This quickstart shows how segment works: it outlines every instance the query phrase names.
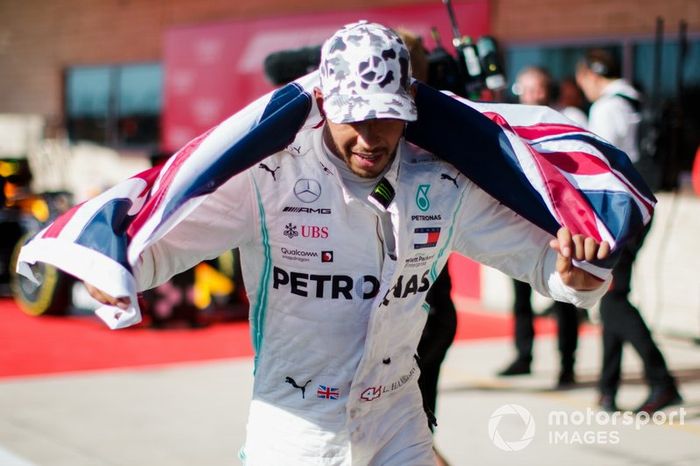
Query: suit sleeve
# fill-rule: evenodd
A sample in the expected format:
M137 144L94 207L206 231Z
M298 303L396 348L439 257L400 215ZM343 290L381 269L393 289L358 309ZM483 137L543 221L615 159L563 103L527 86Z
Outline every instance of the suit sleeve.
M579 307L590 307L608 290L605 284L593 291L578 291L565 285L555 268L557 255L549 246L551 235L523 218L497 201L473 183L469 183L466 188L465 197L456 218L455 230L456 234L454 246L456 251L479 262L495 268L516 279L530 283L533 288L541 294L559 301L569 302Z
M242 245L252 240L254 236L256 222L250 176L246 171L230 180L209 196L180 223L159 240L144 251L134 272L138 285L139 291L154 287L166 281L174 275L190 268L204 260L215 258L225 251Z

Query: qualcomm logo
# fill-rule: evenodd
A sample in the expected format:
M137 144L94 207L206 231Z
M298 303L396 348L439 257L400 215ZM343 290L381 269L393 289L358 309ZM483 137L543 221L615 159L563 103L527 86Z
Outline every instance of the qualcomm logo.
M535 434L535 422L530 412L522 406L515 404L508 404L500 407L493 412L489 420L488 427L489 436L496 447L505 451L518 451L527 447L533 439ZM503 418L513 416L518 416L522 422L522 427L518 425L518 431L523 430L522 434L518 440L505 441L501 435L501 432L509 431L509 433L513 432L512 424L508 423L502 423ZM511 438L511 436L506 437Z

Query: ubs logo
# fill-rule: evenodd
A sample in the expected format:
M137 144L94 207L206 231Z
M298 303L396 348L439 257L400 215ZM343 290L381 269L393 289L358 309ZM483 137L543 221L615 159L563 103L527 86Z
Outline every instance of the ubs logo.
M301 235L304 238L323 239L328 238L329 234L328 227L324 226L310 225L301 225L300 230L295 224L289 223L284 226L283 235L291 239Z
M294 189L294 193L297 198L301 201L305 203L310 203L316 201L320 197L321 193L321 187L319 183L315 180L311 179L299 179L295 184Z

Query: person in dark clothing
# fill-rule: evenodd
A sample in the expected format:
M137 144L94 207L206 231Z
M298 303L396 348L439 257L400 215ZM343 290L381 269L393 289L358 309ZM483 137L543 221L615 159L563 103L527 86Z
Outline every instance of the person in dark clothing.
M621 379L621 368L623 344L628 341L638 353L643 363L645 375L650 386L650 393L648 398L636 411L652 413L670 405L681 403L682 399L677 389L675 380L668 370L664 357L654 341L638 309L629 302L628 297L631 290L630 286L633 264L649 230L651 222L638 236L635 240L628 243L623 249L619 260L613 271L613 281L610 289L601 300L600 313L603 329L603 360L599 386L601 408L610 411L618 411L615 400Z
M517 356L506 368L499 372L499 376L510 376L527 374L531 372L532 353L534 338L534 314L531 303L532 288L526 283L513 279L514 291L515 344ZM567 388L575 383L574 365L575 361L575 353L578 343L579 318L577 309L574 305L555 301L550 309L557 318L558 322L558 343L561 356L561 368L556 388ZM532 66L524 69L518 73L514 87L517 91L520 103L530 105L548 105L552 103L552 92L553 84L551 76L545 68Z
M421 372L418 382L423 398L424 406L429 417L435 413L438 381L441 365L455 337L457 325L457 319L456 310L450 296L451 288L451 281L447 266L442 271L429 291L426 300L430 307L428 318L418 347L419 365Z
M515 344L517 355L514 361L498 374L502 376L511 376L531 373L532 354L534 339L534 313L531 303L532 290L529 284L513 279L514 290ZM579 319L578 309L571 304L555 301L550 308L551 312L556 316L558 324L558 347L561 358L561 368L556 388L566 388L576 383L574 370L575 358L575 353L578 343Z

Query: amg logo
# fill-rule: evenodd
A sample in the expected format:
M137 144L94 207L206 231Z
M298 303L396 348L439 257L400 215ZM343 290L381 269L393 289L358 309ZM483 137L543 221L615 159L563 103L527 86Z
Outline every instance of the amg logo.
M283 208L283 212L300 213L307 213L327 215L331 214L331 208L314 208L302 207L286 206Z

